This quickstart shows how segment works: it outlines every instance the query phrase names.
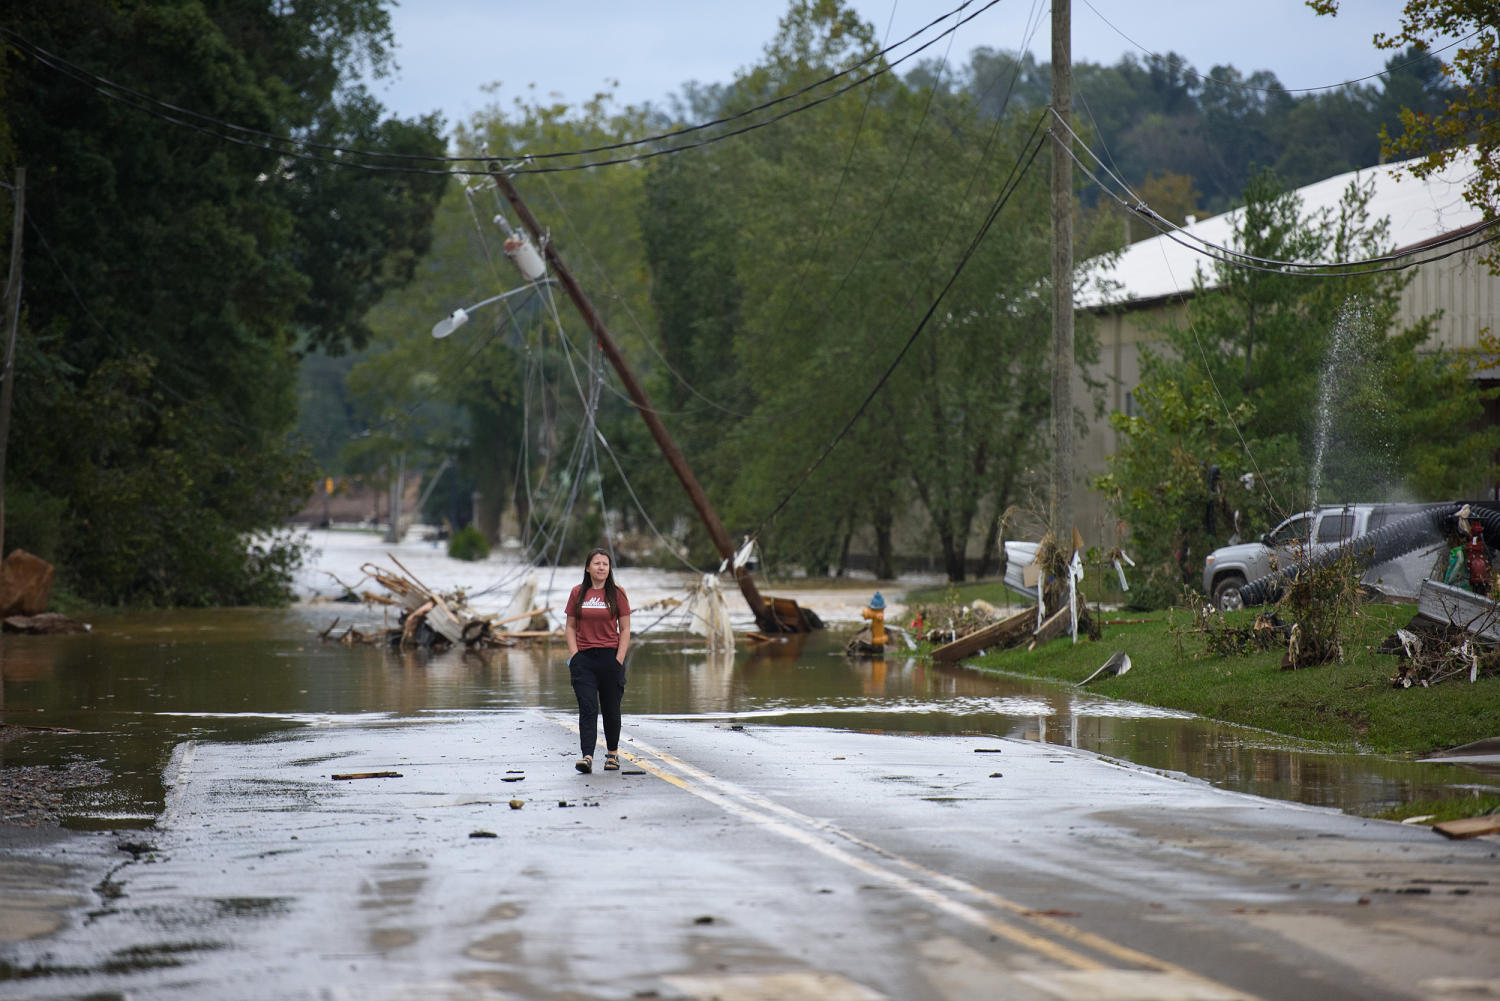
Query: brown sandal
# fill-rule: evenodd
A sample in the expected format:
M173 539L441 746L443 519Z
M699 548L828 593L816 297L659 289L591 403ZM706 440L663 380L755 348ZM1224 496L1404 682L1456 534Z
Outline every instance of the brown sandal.
M575 763L576 770L581 773L587 774L592 772L592 756L585 755Z
M608 751L605 757L604 770L619 770L620 766L619 753L615 751Z

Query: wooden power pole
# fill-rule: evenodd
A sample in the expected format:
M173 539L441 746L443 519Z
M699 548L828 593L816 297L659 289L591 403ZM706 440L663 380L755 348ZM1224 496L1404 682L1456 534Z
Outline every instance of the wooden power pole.
M1053 429L1051 529L1061 550L1070 549L1073 523L1072 485L1075 450L1073 427L1074 312L1072 274L1072 176L1069 136L1061 122L1071 122L1071 0L1052 0L1051 102L1055 117L1050 129L1053 139L1050 178L1051 182L1053 350L1051 423Z
M0 559L4 556L5 498L5 476L10 418L17 360L17 343L20 301L22 288L22 257L25 211L25 167L16 167L13 207L14 214L12 246L8 277L5 289L4 310L6 327L3 378L0 382Z
M572 300L606 356L618 374L627 392L664 456L680 481L721 556L732 563L736 550L716 512L645 392L628 366L600 317L551 242L544 239L543 230L503 171L492 165L489 170L490 175L532 237L542 249L559 282ZM758 628L763 632L774 633L799 630L793 624L780 622L769 603L760 595L751 574L742 566L733 569L739 587L755 617Z

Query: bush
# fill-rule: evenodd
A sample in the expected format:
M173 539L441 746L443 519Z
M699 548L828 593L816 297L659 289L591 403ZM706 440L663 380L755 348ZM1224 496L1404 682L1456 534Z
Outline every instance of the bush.
M489 554L489 545L483 533L471 524L455 532L450 538L448 548L448 555L452 558L472 562L479 561L487 558Z
M14 486L7 489L5 500L5 552L0 553L0 558L19 547L43 559L55 563L63 536L67 507L66 501L23 486Z

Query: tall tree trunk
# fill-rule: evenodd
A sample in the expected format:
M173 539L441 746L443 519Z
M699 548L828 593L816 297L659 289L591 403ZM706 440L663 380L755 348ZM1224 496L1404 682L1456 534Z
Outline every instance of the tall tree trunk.
M854 519L852 514L847 523L839 555L836 576L842 578L845 574L848 568L849 553L854 532Z
M990 576L998 557L999 541L999 529L1001 518L1001 510L998 503L991 517L987 528L979 564L977 570L976 576L981 579Z
M943 552L945 569L949 581L955 583L964 581L966 572L965 561L965 547L961 536L956 543L954 533L948 529L942 529L939 534Z
M876 559L875 573L878 579L894 579L895 574L892 540L893 514L889 506L883 504L877 507L873 517L876 545Z

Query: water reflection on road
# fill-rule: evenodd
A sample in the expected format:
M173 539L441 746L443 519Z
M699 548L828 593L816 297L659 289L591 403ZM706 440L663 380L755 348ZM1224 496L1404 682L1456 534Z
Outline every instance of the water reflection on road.
M98 761L115 773L108 789L73 790L66 801L69 826L116 828L148 825L163 806L161 770L173 746L184 739L255 740L294 727L359 715L528 707L570 711L574 704L560 647L429 653L323 643L318 636L339 612L327 605L280 610L174 611L95 621L92 634L73 637L4 636L0 646L4 682L0 718L13 738L0 744L0 766ZM1154 768L1176 771L1244 792L1367 813L1406 800L1446 795L1471 785L1494 789L1500 780L1463 766L1324 752L1255 731L1096 696L1068 688L902 658L856 662L841 656L842 636L831 631L714 660L689 641L642 642L632 651L625 714L753 718L757 721L869 731L986 734L1073 745ZM26 725L77 729L76 733L14 730Z

